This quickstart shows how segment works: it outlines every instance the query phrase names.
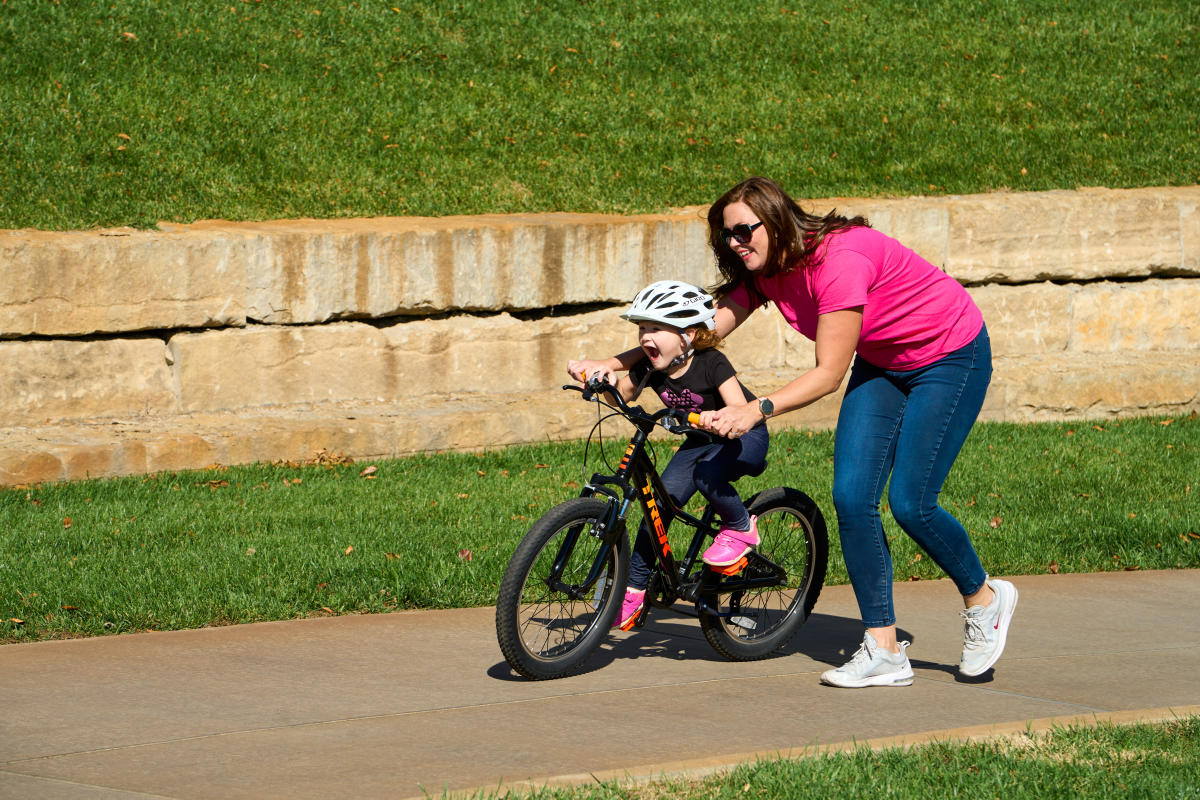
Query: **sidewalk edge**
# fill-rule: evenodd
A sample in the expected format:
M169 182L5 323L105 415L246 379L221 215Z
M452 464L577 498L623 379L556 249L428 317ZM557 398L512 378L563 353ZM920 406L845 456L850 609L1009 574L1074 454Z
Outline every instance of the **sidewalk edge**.
M641 783L664 779L698 779L733 769L739 765L760 760L809 757L853 750L860 747L876 750L917 747L934 742L955 741L964 743L1012 738L1028 733L1043 733L1059 727L1097 725L1103 723L1122 725L1163 722L1200 714L1200 705L1179 706L1055 716L1026 720L960 727L860 740L850 740L823 745L817 744L784 750L754 751L586 773L565 774L536 779L506 782L446 793L442 796L448 798L484 797L512 791L532 792L541 789L606 782ZM426 794L406 800L428 800L432 795Z

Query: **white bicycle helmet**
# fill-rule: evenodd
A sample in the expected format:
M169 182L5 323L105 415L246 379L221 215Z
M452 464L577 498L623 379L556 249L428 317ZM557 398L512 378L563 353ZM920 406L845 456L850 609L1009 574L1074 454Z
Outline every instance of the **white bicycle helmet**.
M715 304L712 296L699 287L684 282L667 280L653 283L639 292L634 299L628 311L621 315L623 319L634 322L647 321L656 322L681 329L701 324L710 330L714 329Z

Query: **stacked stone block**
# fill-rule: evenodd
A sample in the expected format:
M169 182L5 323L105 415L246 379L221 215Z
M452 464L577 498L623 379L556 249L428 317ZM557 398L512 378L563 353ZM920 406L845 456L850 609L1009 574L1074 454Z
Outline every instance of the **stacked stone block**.
M0 426L0 483L24 483L282 458L302 459L321 449L363 458L451 448L476 448L583 435L593 410L561 392L567 358L614 353L633 344L633 327L618 318L619 307L649 281L675 277L706 285L716 280L701 208L630 218L567 214L450 218L161 225L159 231L0 232ZM863 214L965 283L981 307L992 335L997 371L984 412L988 419L1020 421L1196 411L1200 406L1200 327L1193 323L1200 296L1200 187L873 200L827 198L807 206ZM757 312L725 345L751 388L769 392L812 364L812 346L771 311ZM829 426L836 420L836 397L777 421L784 426Z

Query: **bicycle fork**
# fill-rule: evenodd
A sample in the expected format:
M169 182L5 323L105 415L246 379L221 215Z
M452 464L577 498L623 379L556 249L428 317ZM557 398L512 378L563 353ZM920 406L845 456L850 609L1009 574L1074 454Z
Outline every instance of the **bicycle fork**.
M593 606L598 606L605 587L601 579L610 553L624 530L624 514L615 499L610 497L609 507L603 519L593 525L578 524L568 530L556 554L555 560L545 582L551 590L564 593L573 600L583 600L591 593ZM561 577L569 562L579 538L586 530L586 534L602 540L587 576L579 584L565 584Z

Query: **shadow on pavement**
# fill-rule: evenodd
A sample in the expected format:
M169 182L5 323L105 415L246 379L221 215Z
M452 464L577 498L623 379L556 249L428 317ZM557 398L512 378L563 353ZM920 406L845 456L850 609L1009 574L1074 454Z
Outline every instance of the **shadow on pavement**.
M667 609L655 608L646 626L630 633L610 636L587 660L582 667L571 674L578 675L594 672L621 660L653 658L681 661L707 661L720 662L725 660L708 643L694 617ZM814 613L799 630L791 641L770 658L779 658L799 654L821 663L838 666L846 662L862 643L863 631L861 621L854 618ZM506 662L500 661L487 669L487 675L494 679L506 681L526 681L512 670ZM914 668L918 666L957 674L954 666L913 661ZM898 628L900 638L915 640L911 632Z

